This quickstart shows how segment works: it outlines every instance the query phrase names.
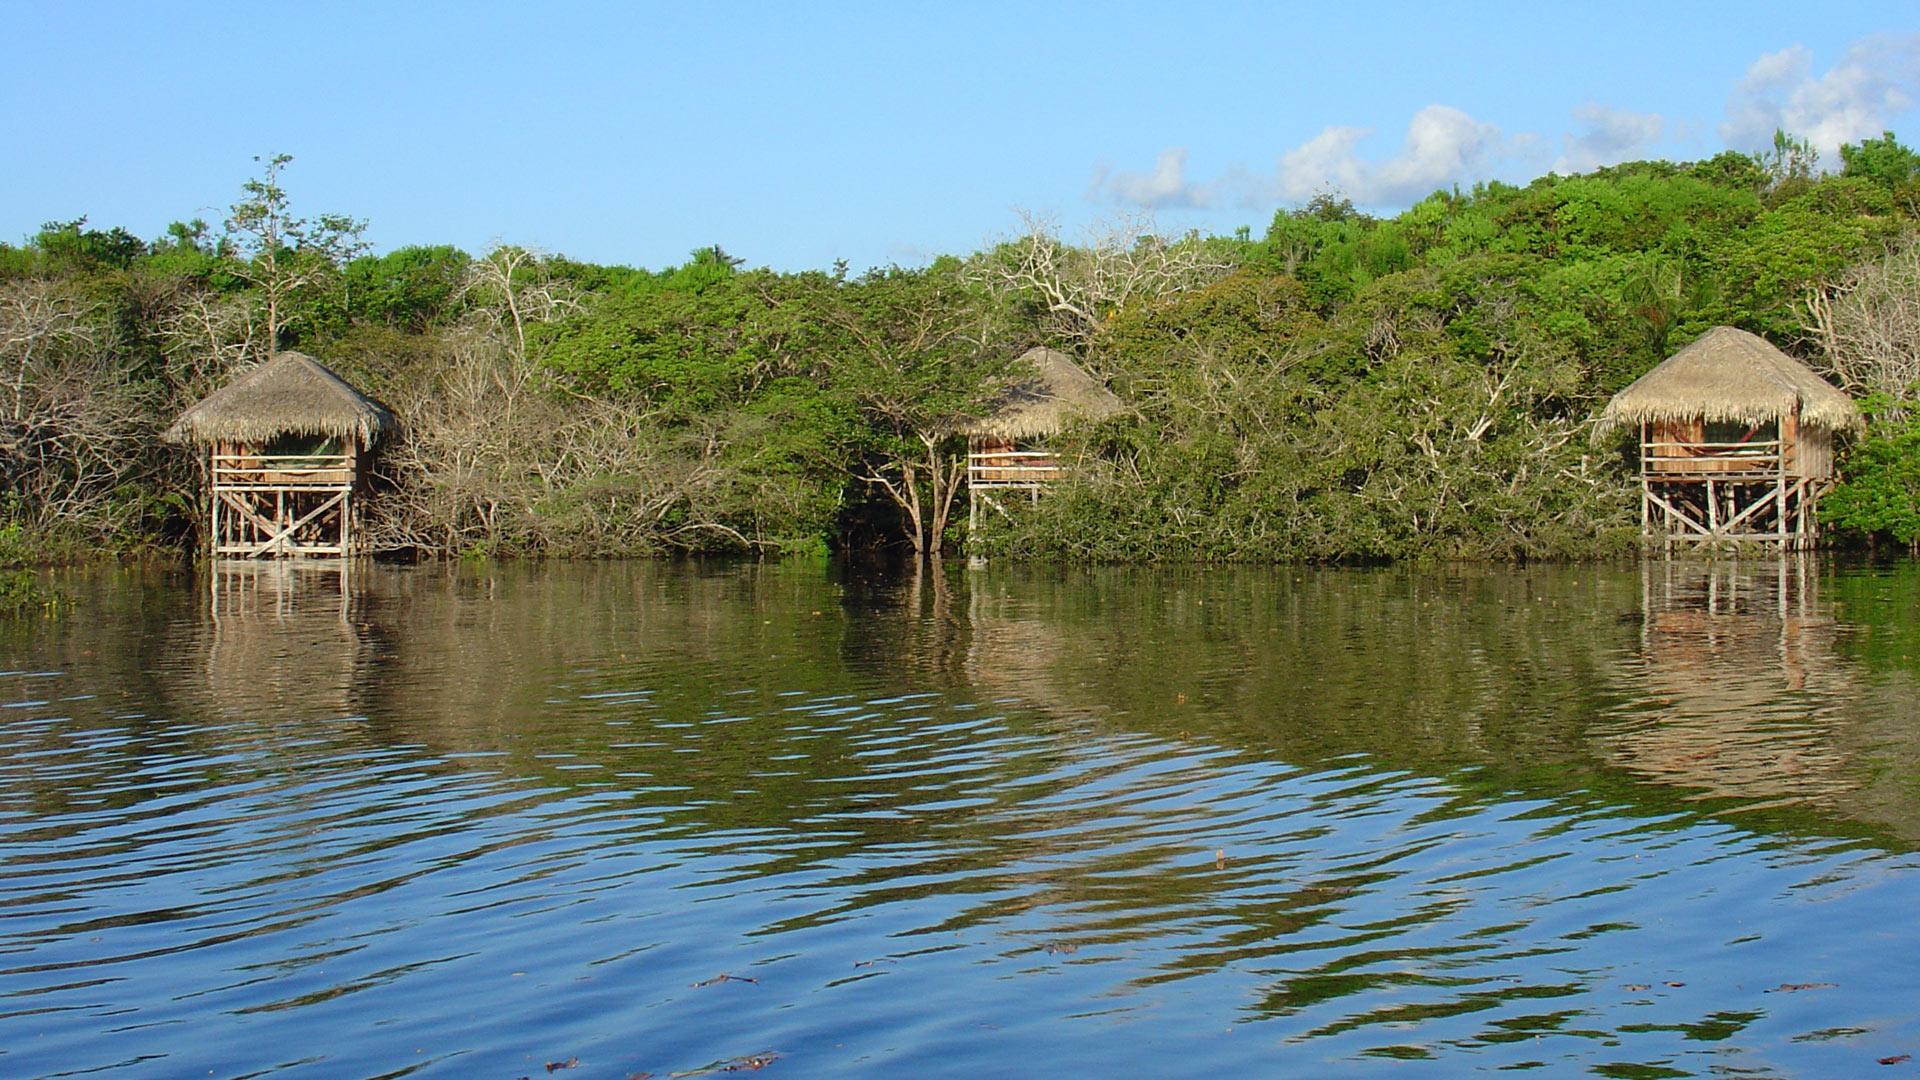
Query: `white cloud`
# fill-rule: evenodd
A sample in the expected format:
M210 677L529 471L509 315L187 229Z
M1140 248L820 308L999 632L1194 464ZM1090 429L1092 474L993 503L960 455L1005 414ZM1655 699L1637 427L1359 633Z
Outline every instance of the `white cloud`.
M1633 112L1596 104L1586 104L1573 109L1573 117L1581 129L1565 136L1563 152L1553 165L1554 172L1579 173L1606 166L1647 157L1653 145L1666 133L1669 124L1658 114Z
M1870 36L1853 44L1835 67L1815 77L1810 50L1799 44L1761 57L1752 64L1729 96L1720 135L1729 148L1745 151L1765 149L1778 129L1810 140L1816 149L1831 159L1842 144L1877 136L1890 126L1894 117L1912 107L1920 90L1920 33Z
M1400 152L1381 162L1360 157L1357 146L1372 133L1358 127L1328 127L1318 136L1281 156L1275 179L1275 191L1283 201L1303 202L1320 192L1332 188L1361 205L1380 206L1409 203L1445 186L1483 177L1501 151L1501 135L1497 126L1479 121L1459 109L1437 104L1422 108L1410 121Z
M1097 171L1089 190L1090 195L1103 195L1117 202L1144 208L1204 205L1195 201L1199 190L1185 180L1187 150L1183 147L1173 147L1160 152L1152 170L1145 172L1103 169Z
M1502 150L1500 129L1449 106L1428 105L1413 116L1398 154L1381 161L1361 157L1358 146L1372 134L1366 128L1330 126L1314 138L1282 155L1273 173L1263 176L1237 166L1213 182L1195 182L1186 176L1187 149L1177 146L1163 151L1150 171L1098 169L1089 188L1089 195L1143 208L1265 207L1277 202L1301 203L1324 191L1335 191L1365 206L1407 204L1439 188L1483 177Z

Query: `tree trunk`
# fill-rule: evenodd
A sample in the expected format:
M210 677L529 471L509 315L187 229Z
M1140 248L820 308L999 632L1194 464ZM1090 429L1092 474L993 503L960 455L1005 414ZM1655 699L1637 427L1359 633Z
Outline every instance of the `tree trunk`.
M932 519L928 546L936 559L943 550L944 536L964 470L952 455L945 453L940 449L945 440L942 436L923 432L918 434L926 449L932 501Z
M902 468L904 494L905 498L901 500L908 517L908 527L916 558L924 557L926 546L925 523L916 470L910 463L903 463Z

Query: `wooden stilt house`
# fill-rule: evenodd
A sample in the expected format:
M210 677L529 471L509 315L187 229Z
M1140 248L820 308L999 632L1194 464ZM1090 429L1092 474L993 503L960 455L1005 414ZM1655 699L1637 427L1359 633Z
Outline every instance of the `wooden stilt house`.
M981 503L997 506L996 495L1008 491L1025 491L1036 500L1040 491L1063 475L1064 470L1050 443L1072 422L1104 418L1124 410L1119 399L1065 355L1051 348L1037 347L1023 354L1016 363L1016 375L995 399L987 416L958 428L968 439L968 481L971 517L976 523Z
M1711 330L1614 396L1601 417L1601 428L1631 427L1639 432L1642 529L1645 539L1670 551L1677 545L1725 542L1754 543L1783 550L1811 548L1817 536L1816 500L1832 484L1834 435L1861 428L1862 419L1852 400L1804 365L1756 335L1724 325Z
M209 491L209 547L214 557L343 557L352 553L356 493L361 486L372 446L394 424L391 414L312 357L290 350L252 368L183 412L164 435L168 440L207 448Z

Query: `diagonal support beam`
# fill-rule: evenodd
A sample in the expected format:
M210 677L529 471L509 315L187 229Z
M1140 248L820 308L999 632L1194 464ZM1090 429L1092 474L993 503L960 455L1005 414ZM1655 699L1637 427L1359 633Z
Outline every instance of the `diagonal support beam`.
M341 505L345 497L344 494L336 494L323 502L314 509L298 519L257 547L249 555L261 555L274 548L307 524L329 509Z
M1730 533L1734 531L1735 527L1754 515L1760 510L1773 503L1777 500L1779 493L1777 488L1770 490L1751 504L1730 520L1722 525L1720 531Z
M275 525L256 511L245 498L231 491L221 491L222 501L230 508L236 510L247 524L251 524L260 534L271 535L275 530Z
M1688 527L1691 531L1702 536L1709 536L1713 535L1711 530L1688 514L1677 508L1657 494L1649 490L1646 496L1669 514L1669 520L1678 520Z

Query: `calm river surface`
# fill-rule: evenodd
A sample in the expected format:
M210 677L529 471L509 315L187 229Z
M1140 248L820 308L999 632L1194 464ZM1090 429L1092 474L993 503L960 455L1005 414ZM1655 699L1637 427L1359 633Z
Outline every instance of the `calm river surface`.
M1514 1069L1621 1076L1920 1076L1920 571L1751 562L1708 566L1365 571L962 569L917 576L814 565L599 565L361 569L352 577L277 567L206 577L106 570L58 579L75 606L57 619L0 620L0 1076L685 1076L761 1070L776 1076L1248 1075L1453 1074Z

